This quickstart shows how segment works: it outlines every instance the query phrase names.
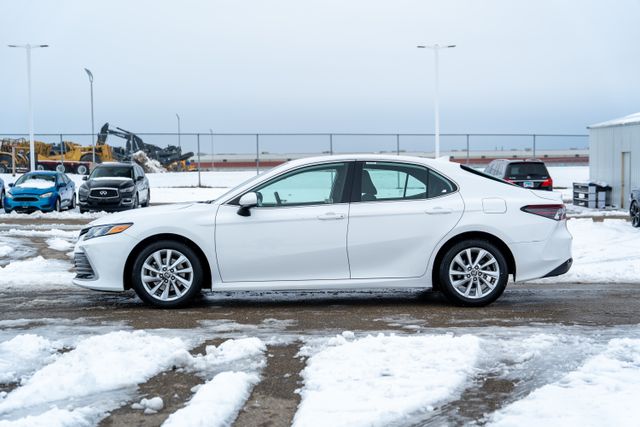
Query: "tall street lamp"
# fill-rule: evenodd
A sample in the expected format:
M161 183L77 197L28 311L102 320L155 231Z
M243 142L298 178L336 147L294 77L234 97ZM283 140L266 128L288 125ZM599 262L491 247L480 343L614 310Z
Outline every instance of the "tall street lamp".
M432 45L418 45L417 48L424 49L432 49L434 53L435 81L435 94L434 98L435 122L435 157L436 159L440 157L440 138L439 95L439 53L440 49L454 48L457 45L443 45L436 44Z
M178 136L178 147L182 148L181 147L181 131L180 126L181 128L181 123L180 117L178 113L176 113L177 120Z
M95 144L96 140L95 136L94 115L93 89L93 74L89 69L85 68L84 69L89 79L90 83L90 91L91 113L91 124L92 146L92 162L95 163L96 161Z
M27 64L27 72L28 94L28 121L29 131L30 153L30 170L35 171L35 150L33 122L32 96L31 75L31 50L37 48L45 48L49 46L48 44L34 45L29 44L17 45L12 44L7 47L14 48L22 48L26 50Z

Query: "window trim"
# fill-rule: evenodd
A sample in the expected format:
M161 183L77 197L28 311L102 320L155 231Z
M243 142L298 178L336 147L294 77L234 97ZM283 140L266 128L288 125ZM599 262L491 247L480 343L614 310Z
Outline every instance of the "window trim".
M351 195L348 189L353 186L354 176L354 172L356 161L352 160L336 160L303 165L296 168L287 170L282 173L277 175L266 181L260 182L223 204L235 206L240 206L239 201L242 196L251 192L255 192L257 188L266 186L281 179L286 175L306 169L321 166L326 166L336 164L345 164L347 168L347 175L344 183L344 187L341 200L330 203L321 203L311 202L307 204L297 204L274 206L255 206L256 209L268 209L299 208L319 206L330 206L350 203Z
M392 202L414 202L434 200L443 197L458 193L460 189L460 185L454 180L447 175L436 169L423 164L410 162L399 160L363 160L361 161L356 161L356 164L354 168L354 179L353 179L350 203L369 203ZM362 201L360 192L362 171L365 163L373 163L371 162L386 163L419 167L426 169L428 173L432 172L443 177L455 186L455 190L449 193L443 194L433 197L428 197L429 188L427 186L427 197L418 199L399 198L395 199L384 199L378 200Z

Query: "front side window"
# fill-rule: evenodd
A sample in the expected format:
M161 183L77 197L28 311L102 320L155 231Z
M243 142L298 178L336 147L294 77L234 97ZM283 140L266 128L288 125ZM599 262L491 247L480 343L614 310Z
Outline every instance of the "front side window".
M375 162L367 162L363 164L360 180L360 201L410 200L420 200L444 195L456 191L455 185L447 179L423 166L397 163Z
M342 203L348 167L348 163L336 163L310 167L291 172L254 190L258 195L258 206L263 207L310 205L322 204Z

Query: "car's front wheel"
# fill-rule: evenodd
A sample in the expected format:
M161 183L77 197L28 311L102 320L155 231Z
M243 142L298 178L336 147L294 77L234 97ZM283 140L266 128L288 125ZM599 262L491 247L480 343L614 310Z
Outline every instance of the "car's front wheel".
M504 292L508 279L508 269L505 257L496 246L487 241L474 239L460 242L449 248L445 254L439 267L439 280L440 288L447 298L454 303L467 306L482 306L492 303Z
M631 222L633 227L640 227L640 209L637 204L634 200L631 205L630 210Z
M183 306L200 293L203 279L203 271L201 263L197 255L189 246L177 241L163 240L154 243L144 248L138 255L133 265L131 278L133 287L136 293L144 302L161 307L168 308Z

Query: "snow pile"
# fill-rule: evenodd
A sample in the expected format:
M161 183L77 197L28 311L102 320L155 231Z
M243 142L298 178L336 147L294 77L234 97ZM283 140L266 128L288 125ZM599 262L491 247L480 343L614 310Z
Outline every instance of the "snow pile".
M29 374L53 360L53 356L63 345L59 342L53 342L41 336L32 334L22 334L16 336L10 340L0 343L0 383L10 383L19 382L24 376Z
M135 403L131 405L131 409L137 409L144 410L144 414L149 415L147 414L152 414L156 413L164 408L164 403L161 397L156 397L149 399L143 398L139 403Z
M632 227L628 221L616 219L608 219L601 222L594 222L590 219L571 219L566 223L573 237L572 253L574 262L569 272L561 276L539 280L540 282L555 283L561 282L568 283L637 283L640 272L640 229Z
M38 219L42 218L51 219L96 219L109 214L105 212L92 212L80 213L78 208L71 210L66 210L59 212L54 211L45 213L43 212L37 211L30 213L18 213L17 211L13 211L9 214L5 214L4 218L19 218Z
M80 230L69 230L57 229L57 228L46 230L24 229L12 228L12 229L0 231L0 236L8 236L31 237L58 237L76 240L78 238Z
M0 427L89 427L96 424L88 420L94 419L99 415L94 408L61 409L55 407L38 415L30 415L14 420L0 420Z
M200 386L186 407L182 408L171 415L162 426L165 427L208 427L227 426L231 425L250 394L252 387L260 380L256 373L238 372L231 372L227 371L217 375L211 380Z
M219 370L221 365L227 365L232 363L241 361L245 364L244 369L248 369L255 370L263 367L264 363L263 352L266 351L266 346L259 338L251 337L253 338L230 339L222 343L217 347L212 345L206 346L205 355L198 355L194 357L190 364L190 369L202 373L207 373L213 370ZM238 370L238 365L233 367Z
M162 173L166 172L165 168L160 164L160 162L154 159L150 159L145 152L140 150L132 154L132 159L141 166L144 168L145 173Z
M0 245L0 258L6 257L7 256L13 252L13 248L11 246L5 245Z
M582 426L595 425L638 426L636 411L637 399L640 394L640 339L612 339L604 352L591 358L581 367L565 376L558 382L541 387L522 400L516 402L499 411L493 415L493 426Z
M175 365L184 365L190 358L187 343L179 338L165 338L140 331L130 332L120 331L88 338L80 342L74 350L61 355L52 363L37 371L18 388L9 393L0 403L0 416L4 417L12 412L31 407L59 402L67 402L89 396L134 386Z
M328 346L310 357L303 372L304 386L301 392L302 400L294 419L294 426L384 426L397 422L418 411L432 410L433 406L454 398L461 387L473 372L480 352L479 338L469 335L458 336L448 335L397 336L383 334L352 340L353 333L346 333L329 341ZM304 355L314 351L306 347L300 351Z
M54 250L66 252L70 250L74 247L74 243L68 240L57 237L52 238L48 238L46 242L49 247Z
M31 259L14 261L3 267L0 265L0 276L2 279L2 289L5 290L20 287L27 287L31 288L42 287L63 287L70 284L74 274L68 270L72 267L69 262L46 259L40 256Z
M55 181L51 180L41 179L33 178L35 179L28 179L19 184L15 185L15 187L23 188L40 189L47 189L55 187Z

